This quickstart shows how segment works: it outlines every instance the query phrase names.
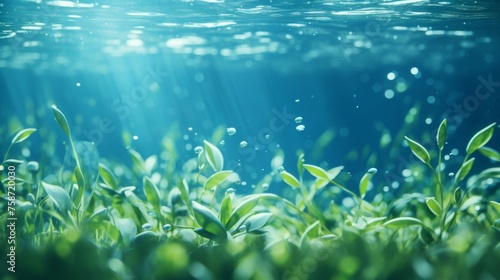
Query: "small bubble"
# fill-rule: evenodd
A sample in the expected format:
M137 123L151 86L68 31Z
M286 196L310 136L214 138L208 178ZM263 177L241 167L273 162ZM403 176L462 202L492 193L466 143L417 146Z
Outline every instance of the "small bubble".
M243 225L241 226L237 229L241 232L245 232L247 228L245 227L247 226Z
M286 170L285 169L283 166L281 166L277 168L278 173L280 173Z
M27 167L28 171L33 172L37 172L39 168L39 163L35 161L31 161L27 163Z
M249 144L245 141L241 141L240 143L240 147L242 148L246 148L248 145Z
M295 123L299 124L300 123L304 120L303 119L301 116L299 116L295 118Z
M412 67L410 70L411 74L413 75L417 75L419 73L419 69L416 67Z
M269 188L269 184L267 183L263 183L262 185L262 189L265 191L267 191Z
M78 82L77 84L76 82L76 86L79 87L82 85Z
M389 89L384 92L384 96L388 99L392 99L393 98L395 94L393 90Z
M193 128L192 127L188 127L188 131L193 131Z
M236 130L234 127L231 127L227 128L227 131L228 135L232 136L232 135L236 134L237 131Z
M375 168L370 168L367 172L367 173L372 174L376 174L377 173L377 169Z
M194 152L197 154L201 153L204 149L202 149L204 148L200 146L197 146L194 148Z
M459 152L457 148L455 148L451 150L450 155L456 156L456 154L457 156Z
M146 223L142 225L142 228L145 230L150 230L152 228L151 224L147 223Z
M387 192L391 189L387 186L384 186L383 189L384 192Z
M222 146L226 145L225 144L225 140L221 140L219 144Z
M449 155L445 155L444 158L444 160L449 160L450 158L450 156Z
M300 99L296 99L295 102L295 103L299 103L300 101Z
M452 172L451 171L448 175L449 177L453 177L455 174Z
M430 118L426 118L425 123L427 124L431 124L432 123L432 119Z
M392 81L393 80L396 78L396 74L393 72L389 72L387 75L387 79Z
M134 139L132 140L138 140L139 137L136 135L135 134L132 138Z
M227 195L234 193L235 193L235 189L233 188L228 188L225 193Z
M266 140L269 140L270 139L270 135L268 134L266 134L265 137Z
M298 125L296 128L296 130L300 132L300 131L304 131L305 130L305 126L303 125Z

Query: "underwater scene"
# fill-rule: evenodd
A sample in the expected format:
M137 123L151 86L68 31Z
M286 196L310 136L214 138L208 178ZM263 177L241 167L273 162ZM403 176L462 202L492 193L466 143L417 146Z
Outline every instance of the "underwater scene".
M265 0L129 0L75 1L9 0L0 2L0 280L33 279L284 279L500 279L500 59L500 3L495 0L321 0L315 1Z

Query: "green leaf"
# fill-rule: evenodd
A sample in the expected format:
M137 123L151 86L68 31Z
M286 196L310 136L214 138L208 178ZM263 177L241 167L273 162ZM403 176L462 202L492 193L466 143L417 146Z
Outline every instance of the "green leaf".
M302 247L305 241L305 240L317 238L319 235L320 226L320 222L319 220L308 226L301 236L300 243L300 247Z
M217 218L214 213L204 206L200 204L195 201L192 201L192 205L194 213L195 218L197 222L203 229L212 234L216 236L222 236L226 235L226 231L222 223Z
M225 181L226 181L229 176L234 172L230 170L226 170L224 171L220 171L210 176L206 181L204 185L204 189L207 190L209 190L219 185Z
M461 202L462 196L462 192L460 187L457 187L454 192L453 197L453 202L457 205Z
M489 158L491 160L495 161L500 162L500 153L497 151L491 148L487 147L481 147L480 149L479 147L479 152L484 155L484 156Z
M455 180L457 183L463 180L467 175L470 171L474 162L475 158L471 158L462 164L462 165L456 174L455 179Z
M229 230L230 229L235 225L236 225L241 218L247 214L258 204L259 196L250 196L239 204L233 211L230 218L225 225L225 228Z
M187 206L188 204L188 207L192 207L191 206L189 202L189 187L186 180L185 179L181 179L178 181L177 188L179 189L181 196L182 199Z
M460 208L460 211L466 210L468 208L482 201L482 196L474 195L470 197L465 201L464 202Z
M298 158L297 165L297 166L299 177L301 177L303 173L304 165L303 167L304 163L304 155L305 154L301 153Z
M286 171L282 171L281 173L280 171L280 175L285 183L286 183L290 186L294 188L298 188L300 187L300 183L297 178L293 176L293 175Z
M98 222L100 222L106 219L109 209L105 208L103 208L101 209L96 211L90 216L88 220L91 221L94 219Z
M258 230L264 226L269 220L273 214L271 213L259 213L252 216L245 221L246 231L250 233L254 231Z
M428 164L430 164L430 156L428 152L422 145L415 141L405 136L405 138L407 141L410 148L416 157L420 159L423 163Z
M442 213L442 209L437 200L433 197L428 197L430 198L426 198L426 202L427 206L431 212L435 214L435 215L439 217Z
M445 119L443 119L438 129L436 137L438 146L440 150L443 150L446 140L447 126L447 120Z
M52 111L55 118L59 125L70 139L71 139L71 134L68 122L65 116L56 106L57 105L52 105Z
M218 148L216 146L205 140L204 141L205 150L205 155L208 162L211 167L213 168L214 172L221 171L223 168L224 160L222 154Z
M52 200L54 204L56 204L59 209L63 215L67 215L69 213L67 212L71 210L72 205L71 200L68 194L62 187L42 182L42 185L44 189Z
M203 237L214 241L224 241L227 239L227 235L216 235L202 228L198 228L194 229L194 232Z
M75 167L74 174L74 175L76 179L78 187L78 192L76 197L75 198L74 202L77 207L80 207L80 204L84 195L86 187L86 182L84 177L82 171L78 165Z
M231 215L232 209L232 202L231 197L230 195L226 195L223 200L221 204L221 207L219 213L219 218L222 224L225 225L228 221Z
M140 154L136 151L134 149L130 149L128 150L131 156L133 164L139 168L141 172L146 172L145 164L144 160Z
M107 185L116 190L118 188L117 184L116 179L112 172L108 167L101 163L99 163L99 173L102 179Z
M489 168L484 170L479 174L478 175L479 178L487 179L490 178L500 178L500 167L492 167L494 168Z
M382 225L388 227L393 228L398 228L410 226L415 225L422 225L422 221L416 218L410 217L400 217L389 220Z
M156 210L158 215L160 214L160 209L161 205L160 200L160 194L158 189L156 185L152 182L150 178L146 176L144 176L143 181L144 191L146 198Z
M324 187L330 183L330 181L331 180L335 179L335 178L339 173L340 175L341 170L343 170L344 166L337 166L327 171L329 175L328 175L330 178L330 180L327 180L320 178L317 177L315 182L315 186L316 190L318 190Z
M360 196L363 197L364 197L367 191L367 189L369 185L371 179L373 175L374 174L367 173L366 172L360 181L359 186Z
M495 208L498 213L500 213L500 203L495 201L490 201L490 204Z
M28 128L20 131L16 134L12 140L11 145L22 142L23 141L27 139L30 135L36 131L36 129L34 128Z
M478 132L472 137L467 146L466 151L467 156L471 154L476 150L482 147L491 139L496 123L492 123Z
M315 177L321 179L329 181L332 180L331 175L326 171L320 167L313 165L308 164L304 164L304 168Z

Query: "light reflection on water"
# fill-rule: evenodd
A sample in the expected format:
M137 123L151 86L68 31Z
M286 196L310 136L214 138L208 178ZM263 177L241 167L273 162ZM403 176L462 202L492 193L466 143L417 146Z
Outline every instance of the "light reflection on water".
M250 60L263 63L271 60L287 71L304 68L303 62L318 61L313 67L366 67L367 58L376 58L376 64L399 64L406 60L417 59L425 51L428 57L440 56L444 59L455 59L465 55L459 51L481 47L495 49L495 40L491 40L500 17L500 11L495 1L468 1L440 2L424 0L368 1L311 1L300 5L293 2L242 1L234 2L214 0L198 1L155 1L151 3L138 3L134 1L106 1L99 3L64 1L11 1L0 5L0 68L23 69L29 67L36 71L55 70L69 67L73 70L84 69L88 71L110 71L105 63L109 58L130 55L177 55L189 57L215 57L229 61ZM454 54L444 53L443 44L456 46Z

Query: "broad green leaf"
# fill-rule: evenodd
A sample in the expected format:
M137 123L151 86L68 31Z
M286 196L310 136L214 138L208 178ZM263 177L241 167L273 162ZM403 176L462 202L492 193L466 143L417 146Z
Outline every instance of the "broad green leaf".
M222 224L225 225L228 221L231 215L232 211L232 202L231 197L230 195L226 195L223 200L221 204L221 206L219 214L219 218Z
M344 166L337 166L327 171L329 175L328 175L330 178L330 180L327 180L320 178L317 177L315 181L315 189L318 190L324 187L330 183L330 181L331 180L334 180L339 173L340 175L341 170L343 170Z
M229 176L229 175L233 173L234 172L230 170L226 170L224 171L220 171L212 175L205 181L204 188L205 190L209 190L219 185L225 181L226 181Z
M158 189L156 185L152 182L150 178L146 176L144 176L143 181L144 193L146 197L147 200L151 203L158 213L156 214L160 214L160 210L159 212L161 206L160 201L160 194Z
M66 216L71 209L72 205L71 200L68 194L62 187L42 182L42 185L44 189L52 200L54 204L56 204L60 211Z
M202 228L198 228L194 229L194 231L195 233L205 238L215 241L223 241L227 240L227 234L225 235L216 235Z
M90 221L94 219L99 222L105 220L108 213L109 209L105 208L101 208L101 209L96 211L90 216L88 220Z
M60 126L64 131L69 138L71 139L71 134L69 125L67 120L65 116L56 106L57 105L52 105L51 109L52 107L53 114L56 120Z
M460 212L461 211L465 210L471 206L476 204L480 202L481 202L482 198L483 200L482 196L475 195L470 197L466 200L464 202L460 208Z
M440 150L443 150L446 140L447 128L447 120L445 119L443 119L438 129L436 137L438 146Z
M116 179L112 172L108 167L101 163L99 163L99 173L102 179L107 185L116 190L118 188L117 184Z
M286 171L282 171L281 173L280 171L280 175L285 183L286 183L290 186L294 188L298 188L300 187L300 183L297 178L293 176L293 175Z
M491 139L496 123L492 123L478 132L472 137L467 146L466 151L467 156L471 154L476 150L482 147Z
M149 157L144 161L144 167L147 173L150 174L151 174L153 170L156 166L158 161L158 159L156 155L153 155Z
M490 159L491 160L495 161L500 162L500 153L497 151L491 148L487 147L481 147L480 149L479 147L479 152Z
M230 218L225 225L225 228L229 230L230 229L235 225L237 224L239 220L253 209L257 204L260 197L258 196L250 196L239 204L233 211Z
M428 164L430 164L430 156L428 152L422 145L415 141L405 136L405 138L407 141L410 148L415 156L420 159L423 163Z
M271 213L259 213L252 216L245 221L246 231L250 233L251 232L258 230L264 226L269 220L273 214Z
M215 214L206 207L200 204L195 201L192 201L192 205L195 218L198 223L203 229L212 234L216 236L222 236L226 235L226 231L223 225L220 221L215 215Z
M498 213L500 213L500 203L495 201L490 201L490 204L495 208Z
M24 129L18 132L12 140L11 144L14 144L19 143L27 139L30 135L36 131L36 129L34 128L26 128L28 129Z
M478 176L480 178L486 178L484 179L491 178L500 178L500 167L492 167L494 168L489 168L482 171Z
M222 154L218 148L216 146L205 140L204 141L205 150L205 155L208 162L215 172L220 171L223 169L224 160Z
M394 228L398 228L410 226L415 225L422 225L422 221L416 218L410 217L399 217L390 220L384 223L383 226Z
M198 166L198 169L201 170L205 167L206 159L205 152L204 150L202 151L198 154L198 158L197 162Z
M321 179L330 181L332 176L328 174L329 173L320 167L313 165L308 164L304 164L304 168L315 177Z
M320 222L319 220L308 226L301 236L300 243L301 248L306 240L309 239L313 239L318 237L319 235L320 226Z
M457 183L463 180L467 175L470 171L474 162L475 158L471 158L462 164L462 165L456 174L455 179L455 180Z
M374 174L366 173L365 173L360 181L359 186L360 196L363 197L364 197L367 191L367 189L369 185L371 179L373 175Z
M427 206L431 212L435 214L435 215L439 217L442 213L442 209L437 200L433 197L428 197L430 198L426 198L426 202Z

